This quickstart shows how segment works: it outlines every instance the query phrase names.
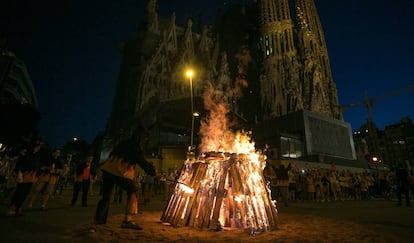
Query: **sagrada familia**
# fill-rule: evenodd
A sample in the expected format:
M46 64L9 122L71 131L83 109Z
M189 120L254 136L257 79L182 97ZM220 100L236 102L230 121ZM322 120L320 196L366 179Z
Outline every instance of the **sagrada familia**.
M123 57L120 69L112 111L107 125L106 136L108 146L115 143L129 132L130 126L138 121L147 130L147 135L143 142L143 146L146 151L162 157L169 157L159 149L188 144L191 125L190 98L194 100L194 109L203 114L203 92L208 85L226 93L231 112L243 125L256 131L259 144L273 144L279 157L286 154L283 148L283 138L287 138L295 144L299 144L293 153L298 153L294 157L335 153L331 155L351 159L356 158L349 124L343 122L342 115L338 101L337 89L332 76L327 48L322 27L315 4L313 0L255 0L250 6L238 5L230 6L226 11L218 15L215 24L204 26L190 18L184 26L177 26L175 12L168 17L158 15L156 0L147 0L146 16L139 28L137 35L119 45ZM184 72L190 66L196 72L190 83ZM341 141L324 141L325 137L333 137L325 131L332 131ZM316 138L315 130L326 132L322 135ZM197 119L194 129L200 128ZM313 138L306 135L313 132Z

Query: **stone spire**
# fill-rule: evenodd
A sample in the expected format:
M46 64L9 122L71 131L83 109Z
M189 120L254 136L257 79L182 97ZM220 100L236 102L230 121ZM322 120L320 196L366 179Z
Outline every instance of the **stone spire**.
M313 111L335 118L340 119L341 115L339 111L337 92L335 83L333 81L327 48L321 23L313 0L295 0L295 12L297 25L298 43L298 53L301 58L303 67L301 77L303 81L303 92L304 108Z
M148 0L147 5L147 27L148 29L157 31L159 30L158 25L158 15L156 11L156 7L157 5L156 0Z
M264 109L265 118L275 117L283 115L303 108L299 76L299 70L298 63L293 35L293 23L291 19L288 0L258 0L258 9L259 27L261 36L260 41L261 55L263 59L263 72L260 78L261 88L262 105Z

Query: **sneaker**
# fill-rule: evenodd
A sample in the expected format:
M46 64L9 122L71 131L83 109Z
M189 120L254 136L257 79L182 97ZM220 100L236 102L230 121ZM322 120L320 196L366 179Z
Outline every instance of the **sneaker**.
M139 226L134 222L130 221L123 221L121 225L121 228L133 229L138 230L142 230L143 228Z

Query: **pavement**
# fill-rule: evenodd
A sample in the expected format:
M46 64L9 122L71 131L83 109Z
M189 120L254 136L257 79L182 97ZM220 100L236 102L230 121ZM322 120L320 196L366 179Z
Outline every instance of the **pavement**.
M34 204L32 209L24 209L22 216L10 217L6 217L5 214L7 208L5 204L0 205L0 242L93 242L97 242L92 239L84 238L80 241L73 233L75 232L79 233L79 229L85 225L92 224L95 211L99 196L89 196L88 207L81 207L80 199L77 205L71 206L70 202L72 190L68 187L64 192L62 198L50 198L48 211L40 211L40 203ZM374 200L360 201L330 202L320 203L290 203L288 207L281 205L278 209L280 215L283 215L281 223L283 225L283 219L293 218L298 215L305 215L316 216L332 220L353 222L364 226L379 232L383 235L398 236L402 243L406 238L409 243L414 237L414 207L398 206L396 201L385 200L381 199ZM150 204L144 204L140 202L139 207L141 211L158 213L161 215L166 203L160 194L152 198ZM122 215L124 208L124 202L120 203L116 202L111 205L109 213L110 217L114 215Z
M23 207L23 216L6 217L7 207L4 203L0 206L0 236L0 242L63 242L72 242L71 235L73 230L80 227L85 224L92 224L97 203L100 199L99 195L88 196L88 207L82 207L81 202L81 192L77 204L71 205L72 190L69 186L62 192L62 197L50 198L48 204L47 211L40 210L40 201L35 202L32 208ZM125 203L112 203L110 210L110 214L122 214L125 207ZM40 200L40 196L37 198Z

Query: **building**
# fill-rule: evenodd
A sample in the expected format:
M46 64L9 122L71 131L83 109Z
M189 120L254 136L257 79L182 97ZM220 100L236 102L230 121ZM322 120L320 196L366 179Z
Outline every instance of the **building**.
M26 104L37 108L38 104L36 94L29 74L26 66L24 62L18 58L11 51L5 50L1 50L0 57L0 103L4 104L7 103L13 103Z
M385 138L384 140L386 145L387 153L386 159L390 166L394 167L401 163L410 168L414 168L414 126L410 118L404 117L399 123L393 124L386 126L384 130Z
M203 95L207 87L213 87L215 91L224 94L230 115L239 121L239 126L260 131L265 128L275 136L270 137L259 131L255 137L261 145L272 144L276 147L269 148L279 151L278 155L282 157L283 138L288 137L296 141L304 150L295 157L320 157L329 156L346 160L356 160L349 123L342 122L342 115L339 108L336 87L332 77L327 50L321 23L313 0L263 0L253 1L250 6L236 5L229 7L218 19L214 26L197 27L201 25L189 19L185 26L177 26L174 12L170 17L159 17L157 11L157 1L148 0L145 18L136 36L121 43L120 50L123 56L112 111L107 125L104 154L138 123L146 129L147 133L143 143L144 150L158 159L159 166L165 167L165 161L183 161L186 149L192 138L191 131L198 131L201 119L193 117L193 110L200 112L201 116L205 115ZM295 130L278 127L286 119L297 119L303 124L298 124ZM343 151L337 147L332 153L316 144L321 141L330 141L322 144L347 145ZM195 75L189 79L184 76L184 71L190 67L195 70ZM340 133L338 137L333 136L324 129ZM316 131L323 131L320 136L311 135ZM196 132L195 143L200 141ZM194 102L190 110L190 104L194 96Z
M391 169L390 168L390 163L388 157L386 139L384 131L381 130L376 127L374 122L370 121L364 124L358 129L353 132L353 138L355 146L355 149L357 160L361 161L365 161L371 168L387 170ZM375 129L374 133L375 135L374 137L372 133L372 129ZM374 138L377 141L373 141Z
M278 117L299 110L304 109L316 112L332 118L341 119L336 88L332 78L327 49L322 28L315 5L313 0L294 0L294 7L295 22L290 15L291 6L288 0L262 0L258 1L259 17L258 27L260 31L260 47L263 71L260 76L262 104L267 117Z
M39 117L37 110L38 104L35 90L26 66L24 62L18 58L10 51L5 48L0 47L0 110L2 117L0 120L0 147L5 146L12 146L23 142L29 140L34 137L37 130L37 124Z

